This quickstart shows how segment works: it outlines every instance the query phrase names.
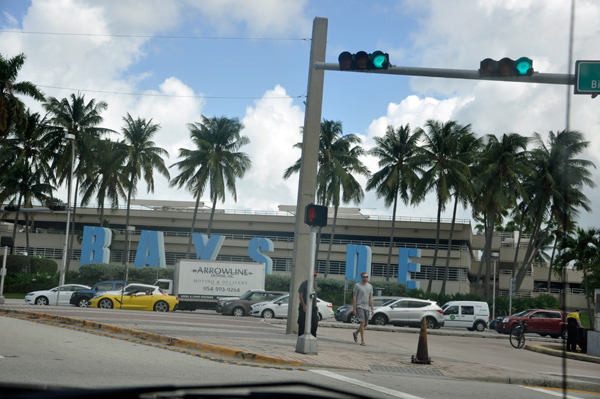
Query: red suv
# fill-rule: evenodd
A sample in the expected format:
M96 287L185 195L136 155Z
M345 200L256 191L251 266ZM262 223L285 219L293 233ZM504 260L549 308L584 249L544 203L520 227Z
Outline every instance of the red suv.
M527 328L527 332L536 333L542 336L548 335L553 338L557 338L562 337L566 339L567 335L567 326L564 313L560 310L546 309L531 309L513 315L509 317L505 317L497 323L496 330L500 333L509 334L515 323L525 322Z

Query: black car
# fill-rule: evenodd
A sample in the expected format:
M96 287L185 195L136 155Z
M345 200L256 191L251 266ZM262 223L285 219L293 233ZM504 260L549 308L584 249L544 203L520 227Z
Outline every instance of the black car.
M91 289L87 290L78 291L73 293L70 300L70 304L80 307L88 307L89 301L93 298L95 294L99 292L110 291L115 291L120 289L124 287L125 285L135 283L133 282L126 283L123 281L103 281L98 283L93 287Z
M496 329L496 325L504 318L501 316L493 320L488 324L489 329L494 330Z

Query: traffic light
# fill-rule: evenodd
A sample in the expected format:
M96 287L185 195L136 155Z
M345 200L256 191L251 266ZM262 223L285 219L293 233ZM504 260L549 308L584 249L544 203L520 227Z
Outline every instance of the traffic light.
M66 207L63 205L50 205L49 208L52 211L65 211Z
M9 205L4 207L4 210L8 212L18 212L20 208L19 206Z
M312 204L306 205L305 212L304 223L310 226L325 227L327 224L328 208L325 206Z
M480 62L479 75L481 77L486 77L523 76L530 76L534 73L533 66L533 62L530 58L522 57L515 61L509 58L504 58L498 61L488 58L485 59Z
M364 51L360 51L354 54L346 51L341 53L338 58L340 70L345 71L363 71L382 70L386 70L390 67L389 54L388 54L378 50L372 53L368 53Z

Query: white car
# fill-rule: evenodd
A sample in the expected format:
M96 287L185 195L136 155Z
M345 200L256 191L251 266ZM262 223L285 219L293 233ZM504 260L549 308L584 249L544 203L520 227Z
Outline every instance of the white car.
M77 291L92 289L88 286L75 284L68 284L47 290L30 292L25 297L26 304L37 305L56 305L57 297L59 297L59 301L58 305L65 306L71 306L70 301L72 294ZM60 295L58 295L59 287L60 289Z
M269 302L262 302L252 305L250 315L257 317L262 317L266 319L277 318L287 318L288 307L289 303L289 294L285 294ZM319 321L335 317L332 307L332 303L327 302L317 298L318 313Z

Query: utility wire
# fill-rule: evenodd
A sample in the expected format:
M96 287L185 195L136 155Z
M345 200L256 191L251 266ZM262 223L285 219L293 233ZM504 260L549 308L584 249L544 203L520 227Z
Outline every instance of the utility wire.
M176 95L145 93L118 92L84 89L60 87L55 86L37 85L36 87L63 90L87 92L122 95L124 95L154 97L188 98L196 98L203 99L201 98L216 99L277 99L300 98L304 98L306 95L288 96L267 96L269 97L261 96L213 96L191 95Z
M211 40L243 40L266 41L309 41L312 39L304 38L255 38L251 37L247 38L241 37L219 37L197 36L179 36L157 35L136 35L114 34L104 34L82 33L72 33L50 32L21 31L15 30L0 30L0 33L15 33L22 34L45 35L77 36L94 37L107 37L130 38L140 38L163 39L188 39Z

